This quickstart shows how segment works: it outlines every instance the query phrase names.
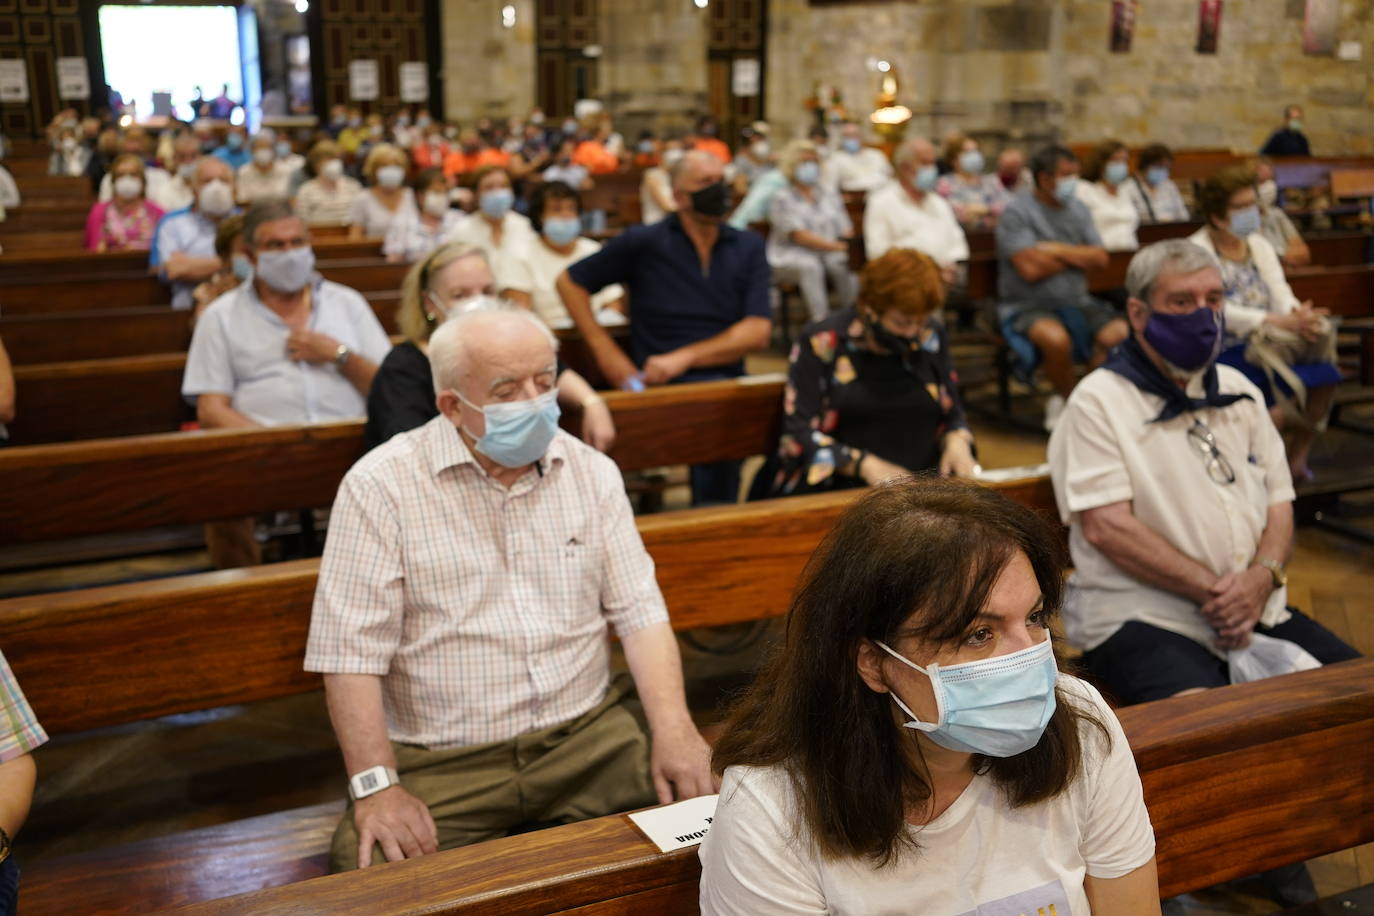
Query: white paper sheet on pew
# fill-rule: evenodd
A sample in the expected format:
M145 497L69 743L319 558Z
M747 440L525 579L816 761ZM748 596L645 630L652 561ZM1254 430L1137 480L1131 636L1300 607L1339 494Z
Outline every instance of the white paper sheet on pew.
M630 814L630 818L663 853L699 844L708 832L716 807L718 795L709 795Z
M991 482L1006 482L1015 480L1033 478L1048 475L1051 469L1047 462L1040 464L1005 468L987 469L980 469L976 475L976 479Z

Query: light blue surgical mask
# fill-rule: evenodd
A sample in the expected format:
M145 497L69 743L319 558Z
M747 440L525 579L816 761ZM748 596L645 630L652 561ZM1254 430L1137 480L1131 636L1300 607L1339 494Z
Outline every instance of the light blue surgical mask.
M1251 206L1230 212L1229 225L1230 231L1237 236L1243 238L1259 230L1261 226L1261 217L1257 206Z
M1156 187L1161 185L1169 179L1170 172L1168 166L1152 166L1146 170L1146 181L1152 187Z
M270 288L282 293L294 293L304 288L311 278L315 267L315 254L309 245L280 251L265 251L258 254L255 274Z
M544 455L557 432L560 412L556 399L557 390L553 389L532 399L488 404L480 408L455 391L461 401L484 415L485 433L476 439L475 448L481 453L503 467L520 468L535 462Z
M937 708L937 722L922 722L893 691L894 702L912 719L904 726L925 733L932 741L950 750L1003 758L1024 753L1037 745L1056 708L1055 687L1059 674L1048 635L1041 643L1021 651L997 657L945 667L935 664L920 666L902 656L880 641L876 644L899 661L929 677Z
M549 242L560 247L571 243L579 237L581 230L581 221L575 217L551 218L543 220L542 232Z
M1068 175L1057 179L1054 190L1054 197L1060 204L1065 204L1074 199L1079 177L1075 175Z
M841 148L846 152L852 154L857 154L862 148L862 143L858 138L850 137L842 139Z
M985 161L980 151L974 150L969 150L960 154L958 162L960 170L966 173L973 174L979 174L985 169Z
M252 277L254 273L253 265L245 255L241 254L235 254L232 259L232 271L234 275L241 283L249 281Z
M1124 182L1129 176L1129 169L1128 164L1120 161L1110 161L1105 166L1103 172L1103 176L1106 181L1113 185L1118 185Z
M287 141L277 141L274 146L276 156L280 159L285 159L293 154L292 145Z
M797 182L803 185L810 186L816 185L819 180L820 174L818 163L811 161L804 161L797 164L794 173L794 177Z
M479 203L481 210L487 215L493 218L501 218L511 209L514 203L514 195L512 189L502 188L482 193Z
M920 190L928 192L934 190L938 181L939 175L937 167L933 164L919 167L915 175L914 184Z

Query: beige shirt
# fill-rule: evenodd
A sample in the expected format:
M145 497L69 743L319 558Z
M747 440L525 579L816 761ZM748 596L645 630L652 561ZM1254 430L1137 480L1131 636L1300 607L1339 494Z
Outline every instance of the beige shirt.
M309 225L349 225L353 201L362 193L362 186L354 179L344 176L338 179L333 189L328 188L318 179L311 179L301 185L294 202L296 213Z
M933 191L925 193L921 202L917 203L899 182L894 180L868 197L865 208L863 230L867 259L872 260L894 248L910 248L923 252L943 266L969 259L969 249L965 234L948 202Z
M608 686L609 623L620 637L668 618L651 560L637 531L619 470L610 459L560 430L537 471L525 474L509 490L485 474L451 423L442 414L420 428L398 435L364 456L345 477L335 501L313 609L305 666L308 671L381 675L389 735L395 741L431 747L448 747L503 740L574 719L601 701Z
M523 291L530 295L535 312L551 327L564 328L572 326L571 319L556 289L557 278L568 267L599 251L602 246L592 238L580 237L575 241L573 251L566 256L555 251L536 236L530 242L522 254L509 259L503 288ZM624 289L618 284L610 284L591 297L594 315L611 303L624 297Z
M471 213L460 220L445 241L461 243L481 249L488 257L499 290L510 286L511 261L523 256L528 246L536 241L534 232L527 217L510 210L502 218L500 245L496 243L490 222L478 212Z
M1282 441L1267 412L1260 392L1239 371L1221 364L1217 368L1220 393L1245 393L1251 397L1224 408L1206 408L1154 424L1163 402L1114 372L1100 368L1084 378L1072 393L1049 442L1049 460L1061 520L1070 526L1070 547L1074 568L1064 604L1065 631L1073 644L1087 651L1101 644L1127 621L1136 620L1192 638L1214 652L1213 632L1192 601L1134 579L1083 537L1080 512L1129 500L1136 518L1179 550L1219 576L1249 567L1265 528L1269 506L1294 500L1294 492ZM1237 479L1223 485L1212 480L1205 457L1187 435L1196 418L1208 427ZM1259 621L1268 627L1287 622L1286 587L1273 591ZM1190 385L1190 395L1201 396L1200 377Z
M288 187L293 170L284 161L274 161L271 167L265 172L261 171L254 162L250 162L239 168L236 178L236 196L241 203L250 204L259 200L284 197L288 196Z

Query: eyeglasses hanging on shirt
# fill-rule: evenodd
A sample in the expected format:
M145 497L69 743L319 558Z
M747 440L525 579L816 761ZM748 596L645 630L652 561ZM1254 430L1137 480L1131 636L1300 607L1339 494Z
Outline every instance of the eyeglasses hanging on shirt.
M1234 484L1236 477L1234 470L1219 449L1215 436L1207 426L1199 419L1195 419L1187 434L1190 443L1204 459L1209 476L1215 483L1225 485Z

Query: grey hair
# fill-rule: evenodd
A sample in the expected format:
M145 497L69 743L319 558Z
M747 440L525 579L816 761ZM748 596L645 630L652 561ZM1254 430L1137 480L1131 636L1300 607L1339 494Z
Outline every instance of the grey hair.
M428 346L433 384L436 395L445 390L455 390L467 370L468 356L464 331L475 322L485 321L485 315L498 314L510 315L513 319L528 322L542 333L556 355L560 344L556 336L541 319L529 310L494 296L477 296L457 304L453 312L430 336Z
M703 157L711 156L711 154L700 150L689 149L669 168L670 186L675 190L679 189L692 163L698 161Z
M243 242L248 248L256 250L256 230L263 224L280 220L298 217L288 200L284 198L266 198L252 205L243 216Z
M1163 273L1191 274L1203 269L1212 268L1220 272L1220 263L1214 254L1182 237L1157 242L1140 249L1131 260L1126 273L1125 284L1129 296L1148 304L1155 284Z
M929 145L933 151L934 145L924 137L912 137L900 143L894 153L893 160L894 167L899 170L915 159L917 146L921 144Z

